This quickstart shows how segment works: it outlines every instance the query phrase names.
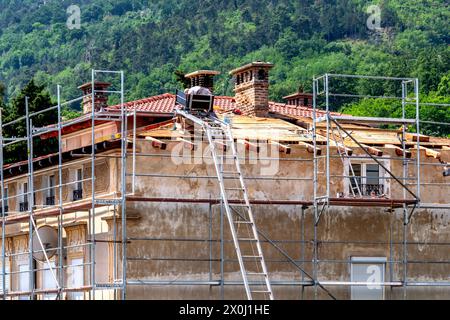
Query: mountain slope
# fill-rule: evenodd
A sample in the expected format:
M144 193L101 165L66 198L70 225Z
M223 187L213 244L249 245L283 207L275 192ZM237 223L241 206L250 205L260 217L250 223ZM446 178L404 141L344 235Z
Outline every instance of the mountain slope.
M436 91L444 76L449 74L450 58L449 41L450 27L450 11L445 1L433 0L394 0L374 1L380 5L382 32L374 32L367 29L367 1L357 0L278 0L213 1L161 0L150 1L138 0L79 0L82 26L80 30L68 30L66 9L74 2L63 0L3 0L0 4L0 80L6 84L8 98L17 95L21 87L33 77L39 82L47 85L53 94L57 83L62 84L64 97L69 98L79 95L75 87L90 79L90 68L103 68L126 71L127 101L172 90L179 86L173 73L177 69L187 72L200 68L209 68L223 71L217 86L218 94L231 94L232 87L226 72L244 63L257 59L271 61L277 65L272 74L272 99L279 100L282 96L294 92L301 84L308 90L313 75L329 72L415 76L421 79L423 93Z

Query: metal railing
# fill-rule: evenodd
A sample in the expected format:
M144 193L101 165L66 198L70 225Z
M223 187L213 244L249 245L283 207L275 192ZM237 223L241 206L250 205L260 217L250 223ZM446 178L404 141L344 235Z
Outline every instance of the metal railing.
M83 198L83 190L74 190L73 193L73 201L75 201L82 200Z
M46 198L46 205L49 206L54 206L55 204L55 196L50 196Z
M25 212L29 210L29 203L27 202L21 202L19 205L19 211L21 212Z
M384 193L385 189L384 184L362 184L358 183L358 185L361 191L362 196L365 197L378 197L384 195ZM356 187L357 186L353 183L352 182L352 187Z

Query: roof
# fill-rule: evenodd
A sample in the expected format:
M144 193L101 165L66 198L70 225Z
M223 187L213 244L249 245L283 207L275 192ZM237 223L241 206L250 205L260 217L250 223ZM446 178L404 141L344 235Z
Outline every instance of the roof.
M165 94L154 96L147 98L130 102L124 105L127 111L134 111L135 107L137 112L146 112L158 114L173 114L175 107L175 95L166 92ZM269 102L269 107L271 112L288 116L313 118L313 109L309 107L295 106L283 103ZM233 111L236 107L236 102L234 97L222 96L215 96L215 106L219 108L219 113ZM119 105L115 105L106 109L109 111L119 110L121 106ZM317 110L317 115L323 115L324 111Z

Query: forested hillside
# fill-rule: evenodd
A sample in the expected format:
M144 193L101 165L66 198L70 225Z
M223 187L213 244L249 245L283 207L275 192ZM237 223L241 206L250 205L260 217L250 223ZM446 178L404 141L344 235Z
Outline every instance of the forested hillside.
M33 76L37 83L46 85L53 96L56 83L63 85L65 98L78 95L76 87L90 78L90 68L105 68L126 71L127 101L173 90L179 85L173 72L179 70L186 72L201 68L209 68L223 71L217 86L218 94L232 94L228 71L244 63L257 59L274 62L276 66L271 75L271 99L276 100L297 90L300 85L310 90L312 77L326 72L420 77L423 100L442 100L449 95L450 67L450 8L446 0L254 0L231 1L197 0L1 0L0 5L0 81L6 85L6 97L11 100ZM369 30L367 7L372 4L378 4L381 10L381 31ZM68 17L67 8L75 3L81 8L81 28L70 30L65 23ZM362 113L358 105L346 109Z

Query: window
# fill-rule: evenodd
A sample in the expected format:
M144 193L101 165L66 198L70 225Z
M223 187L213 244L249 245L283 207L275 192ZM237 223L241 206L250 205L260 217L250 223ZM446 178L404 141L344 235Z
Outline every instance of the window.
M365 285L351 286L351 300L385 300L385 286L382 285L385 281L386 258L363 258L353 257L351 260L351 282L368 283Z
M83 171L80 167L79 169L76 169L75 176L76 180L75 189L73 192L73 201L77 201L83 199Z
M10 291L10 281L11 275L9 274L10 272L10 265L9 258L6 257L5 260L5 291L8 292ZM3 294L3 270L2 261L0 258L0 294Z
M45 262L43 269L44 269L42 275L43 275L42 280L42 288L45 289L57 289L57 285L53 275L54 273L57 278L57 272L55 268L55 263L50 261L50 266L47 262ZM45 294L43 298L45 300L56 300L57 294L55 293L48 293L50 294ZM53 273L51 269L50 268L51 265L52 270L53 268Z
M8 201L8 188L5 188L4 191L3 196L4 210L4 212L5 216L9 215L7 214L9 210ZM0 217L1 216L3 216L3 212L1 212L1 211L3 208L2 206L0 209Z
M79 258L75 259L71 259L69 270L68 283L68 287L71 288L80 288L84 286L84 268L83 263L84 263L82 258ZM69 299L72 300L83 300L84 298L84 293L82 292L71 292L69 295Z
M29 265L27 264L22 264L24 265L19 265L19 291L22 292L29 292L30 290L30 274ZM29 300L29 296L20 296L20 300Z
M352 164L353 174L350 167L348 174L355 177L350 178L351 184L350 183L349 194L352 195L358 195L361 191L361 195L365 197L379 197L385 195L385 188L384 183L381 179L381 167L377 164L369 164L361 163L359 164Z
M55 205L55 177L56 176L52 175L48 177L48 181L47 188L48 188L46 193L47 195L46 200L45 202L47 206L51 206Z
M23 184L22 182L20 193L21 191L21 201L19 204L19 211L22 212L28 211L29 204L28 203L28 184L29 183L25 182Z

